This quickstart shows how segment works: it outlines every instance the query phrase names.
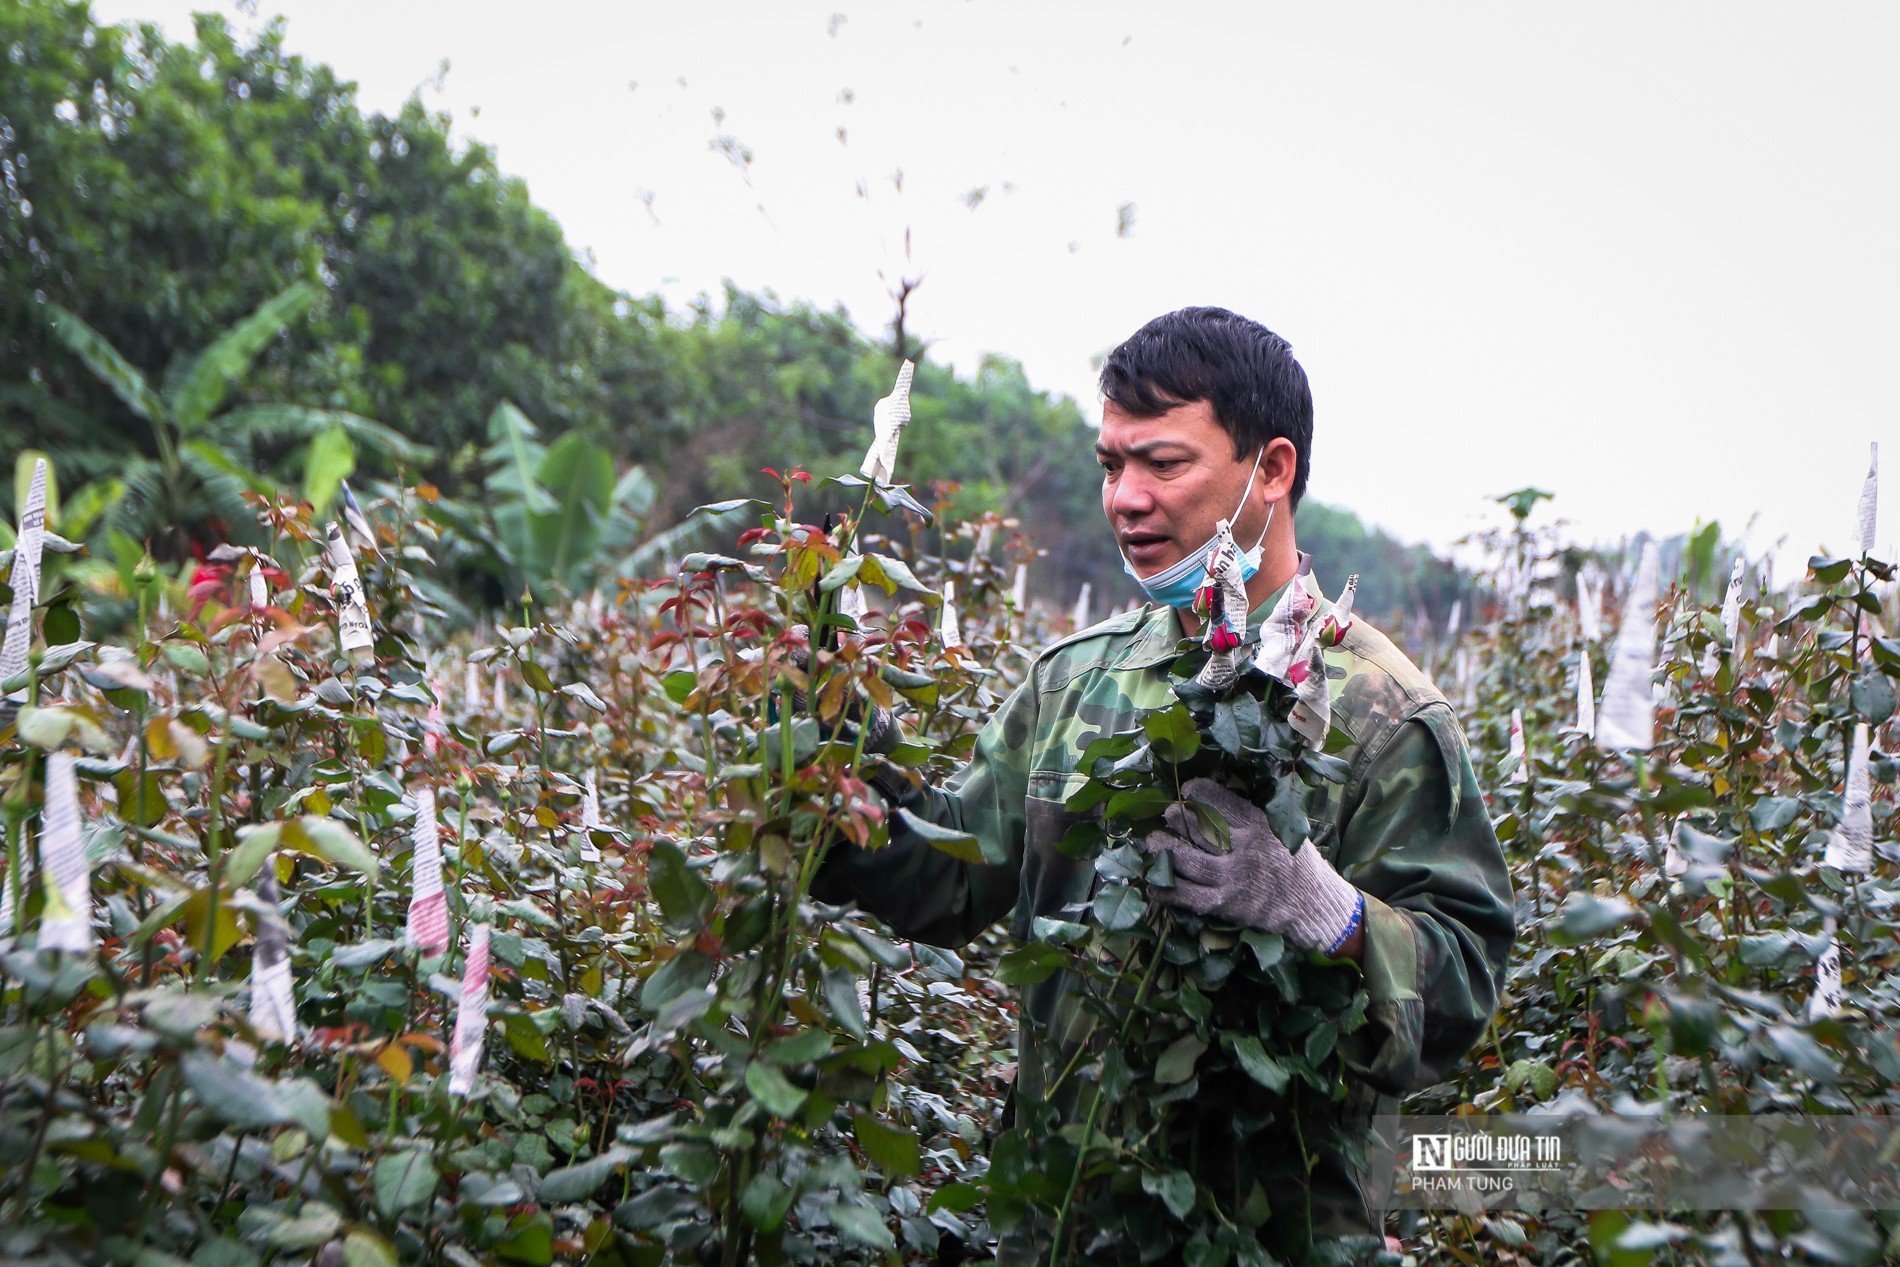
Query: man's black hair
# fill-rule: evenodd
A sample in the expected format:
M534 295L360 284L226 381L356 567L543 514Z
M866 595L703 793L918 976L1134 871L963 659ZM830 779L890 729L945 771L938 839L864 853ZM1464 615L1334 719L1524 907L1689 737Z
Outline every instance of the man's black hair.
M1100 386L1106 400L1134 418L1155 418L1182 404L1204 399L1233 441L1236 460L1247 458L1277 437L1291 441L1297 454L1296 471L1288 508L1296 511L1305 491L1310 465L1313 410L1308 380L1286 341L1259 323L1218 307L1189 307L1152 320L1108 354L1100 372Z

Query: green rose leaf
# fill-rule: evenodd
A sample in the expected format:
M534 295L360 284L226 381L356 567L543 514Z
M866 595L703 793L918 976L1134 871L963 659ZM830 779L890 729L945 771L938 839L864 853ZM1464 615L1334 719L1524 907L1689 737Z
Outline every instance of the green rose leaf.
M653 842L647 862L648 887L669 926L680 928L697 927L712 909L713 891L691 866L678 846L669 840L658 839Z
M826 1216L837 1230L848 1239L874 1248L887 1250L895 1247L895 1241L880 1216L864 1206L834 1201L820 1207L820 1212Z
M797 1189L783 1183L770 1173L761 1172L750 1182L741 1198L740 1209L749 1222L759 1231L770 1234L781 1225L797 1193Z
M798 1114L809 1097L809 1093L793 1085L779 1069L770 1064L755 1060L747 1066L744 1078L745 1084L755 1101L773 1115L781 1119L792 1119Z
M373 879L379 870L378 862L368 849L346 825L333 819L312 815L305 815L283 824L279 839L282 848L320 858L335 865L348 868Z
M1156 760L1177 763L1189 760L1200 748L1200 735L1192 717L1184 707L1178 705L1151 713L1144 716L1141 723Z
M867 1156L889 1177L912 1177L921 1172L921 1158L919 1142L912 1131L888 1123L867 1112L854 1114L854 1131Z
M1208 1045L1190 1033L1178 1039L1166 1048L1156 1062L1155 1077L1158 1082L1167 1085L1183 1083L1193 1075L1196 1064Z
M1278 1094L1284 1092L1290 1077L1290 1070L1266 1052L1260 1039L1250 1035L1224 1036L1222 1041L1233 1053L1249 1077L1271 1092Z
M546 1204L561 1204L582 1201L593 1195L618 1169L634 1159L633 1150L623 1147L612 1147L588 1161L550 1171L542 1180L539 1193L540 1200Z
M1185 1221L1195 1203L1196 1187L1192 1176L1185 1171L1177 1169L1159 1173L1144 1172L1141 1179L1142 1190L1151 1195L1159 1197L1173 1215Z
M440 1176L430 1155L426 1150L412 1149L387 1154L378 1161L373 1169L372 1184L378 1210L386 1216L395 1217L403 1211L427 1202L435 1191Z
M1622 898L1604 898L1581 892L1572 892L1558 913L1556 932L1562 939L1574 942L1596 938L1635 918L1637 910Z
M1146 902L1133 887L1125 884L1107 884L1098 892L1092 904L1093 913L1104 929L1110 932L1119 932L1133 927L1141 922L1147 911Z
M1049 943L1033 943L1008 952L998 961L997 979L1005 985L1016 986L1032 985L1047 979L1067 963L1069 957L1058 947Z

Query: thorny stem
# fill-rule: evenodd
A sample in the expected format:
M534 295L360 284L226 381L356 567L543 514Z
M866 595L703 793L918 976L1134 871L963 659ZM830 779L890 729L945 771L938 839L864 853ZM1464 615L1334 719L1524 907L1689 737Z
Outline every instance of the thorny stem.
M1083 1169L1103 1097L1099 1085L1091 1103L1077 1151L1076 1161L1058 1212L1058 1219L1051 1245L1050 1267L1057 1267L1070 1211ZM1164 913L1161 933L1132 1005L1124 1015L1117 1036L1117 1045L1125 1041L1132 1022L1143 1006L1171 933L1172 916Z
M704 743L704 779L709 792L718 779L717 741L710 719L710 702L703 687L698 690L700 730ZM679 595L679 601L674 610L675 622L682 626L692 672L697 683L702 673L696 640L693 636L694 622L688 591L682 586ZM725 665L729 682L732 671L732 661L729 656Z
M133 801L136 818L143 824L146 811L146 782L148 778L149 746L147 735L147 708L149 701L147 691L137 691L136 698L137 781ZM141 985L146 988L151 987L156 958L156 940L148 937L141 949ZM141 586L139 601L140 646L150 645L148 627L150 586ZM149 911L145 886L140 884L136 896L136 909L142 923ZM143 837L135 832L130 847L135 863L144 866ZM148 662L140 667L150 667Z
M12 897L11 927L0 928L0 936L12 936L20 927L26 903L26 871L22 855L25 841L24 823L28 813L26 801L32 782L34 768L38 761L37 748L23 744L25 756L19 781L10 792L0 810L5 815L8 857L7 893ZM27 706L37 704L39 652L31 652L28 659ZM28 1009L23 992L22 1009Z
M223 804L230 735L229 717L221 728L212 777L209 833L207 839L209 858L207 912L206 926L195 975L196 983L202 986L208 978L215 958L224 853L224 829Z
M157 1172L152 1179L151 1187L142 1206L139 1221L132 1238L134 1243L144 1243L146 1229L164 1190L164 1175L169 1166L183 1110L182 1073L174 1067L172 1080L167 1090L169 1102L167 1120L156 1155Z
M48 1021L43 1031L46 1040L48 1076L43 1093L42 1110L30 1149L18 1169L17 1193L30 1195L33 1172L36 1167L51 1125L55 1117L55 1101L71 1069L71 1061L58 1061L58 1073L53 1073L57 1049L54 1024L57 1012Z
M466 853L469 847L467 835L469 801L472 792L458 787L459 811L455 859L450 871L447 892L463 900L461 878L467 869ZM457 942L456 924L458 919L455 900L448 903L448 929L449 947L445 954L451 954Z
M1667 1053L1664 1039L1665 1027L1660 1023L1651 1029L1655 1058L1655 1080L1660 1110L1665 1117L1670 1116L1669 1089L1665 1062ZM1662 851L1655 838L1645 797L1639 796L1636 802L1639 822L1652 864L1660 870L1662 865ZM1673 965L1675 982L1681 983L1691 978L1681 952L1670 939L1660 939L1669 952ZM1638 793L1647 793L1649 786L1647 758L1639 753L1635 758ZM1674 919L1677 915L1670 885L1663 889L1662 905Z

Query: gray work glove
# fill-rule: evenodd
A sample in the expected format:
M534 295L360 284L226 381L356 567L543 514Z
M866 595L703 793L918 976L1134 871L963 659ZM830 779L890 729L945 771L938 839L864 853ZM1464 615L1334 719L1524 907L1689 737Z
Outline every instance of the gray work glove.
M1165 829L1149 833L1145 843L1150 852L1166 848L1172 855L1176 888L1151 890L1161 901L1236 924L1279 934L1298 947L1335 954L1361 925L1364 895L1335 871L1309 840L1291 853L1274 834L1263 811L1212 780L1194 779L1182 788L1183 797L1205 804L1228 824L1232 843L1231 853L1207 837L1194 813L1181 803L1173 804L1164 815Z
M855 727L863 730L863 754L879 757L888 755L902 738L900 728L891 711L854 694L844 701L842 718L845 728L838 731L838 737L846 743L855 741ZM790 651L788 658L802 672L809 674L811 659L808 647L800 646ZM807 705L803 691L794 694L794 707L801 710ZM804 625L791 626L791 631L809 633Z

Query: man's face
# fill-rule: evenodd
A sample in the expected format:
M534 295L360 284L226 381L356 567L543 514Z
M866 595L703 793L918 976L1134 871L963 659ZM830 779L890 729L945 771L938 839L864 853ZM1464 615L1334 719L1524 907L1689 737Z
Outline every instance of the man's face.
M1096 447L1103 473L1103 509L1122 551L1138 575L1149 578L1206 544L1220 519L1232 516L1247 484L1255 454L1236 461L1230 436L1217 422L1209 402L1193 400L1155 418L1136 418L1107 402ZM1232 531L1243 547L1250 546L1267 519L1261 480L1256 481Z

